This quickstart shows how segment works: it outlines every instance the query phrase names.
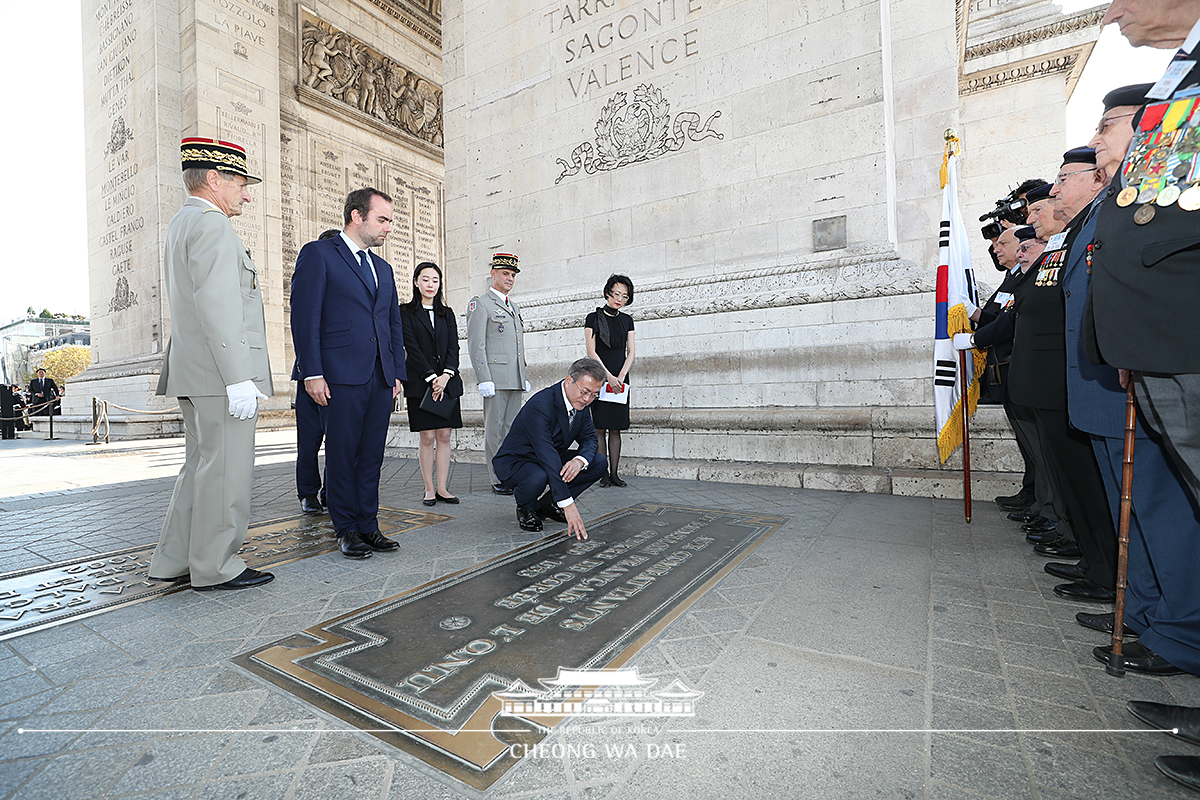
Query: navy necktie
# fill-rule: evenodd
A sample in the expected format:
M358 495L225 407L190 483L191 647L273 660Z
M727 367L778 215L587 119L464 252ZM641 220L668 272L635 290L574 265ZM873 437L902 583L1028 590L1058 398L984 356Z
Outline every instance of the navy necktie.
M366 250L360 250L359 255L360 261L364 270L369 274L373 275L374 274L370 264ZM377 288L377 279L372 278L375 285L372 291L373 297Z

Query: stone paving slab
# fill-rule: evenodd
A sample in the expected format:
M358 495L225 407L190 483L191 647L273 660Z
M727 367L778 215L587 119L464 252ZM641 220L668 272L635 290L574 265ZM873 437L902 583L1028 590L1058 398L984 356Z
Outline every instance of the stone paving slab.
M935 798L1179 798L1195 796L1159 775L1151 763L1156 754L1200 752L1188 744L1143 729L1123 708L1129 698L1200 705L1200 683L1192 677L1111 679L1089 653L1104 638L1074 625L1074 612L1100 608L1062 601L1021 535L990 503L976 502L971 525L963 523L961 502L638 477L626 489L592 489L580 501L586 520L644 501L783 515L789 522L629 663L643 675L705 691L693 719L645 721L574 720L545 740L551 750L525 757L485 798L830 797ZM435 509L455 518L402 536L400 551L353 563L330 553L283 566L267 586L231 593L181 592L0 643L0 798L320 798L451 798L480 796L423 769L410 758L232 666L232 656L532 541L516 524L511 499L492 496L484 467L452 464L451 488L464 503ZM0 472L28 476L28 492L0 491L0 572L155 542L173 482L172 439L145 445L166 454L120 453L98 458L73 452L82 445L22 441L0 445ZM251 517L261 521L295 514L294 475L284 440L262 440ZM417 507L422 483L414 460L386 459L381 502L397 508ZM1101 733L1063 733L1069 727L1099 728Z

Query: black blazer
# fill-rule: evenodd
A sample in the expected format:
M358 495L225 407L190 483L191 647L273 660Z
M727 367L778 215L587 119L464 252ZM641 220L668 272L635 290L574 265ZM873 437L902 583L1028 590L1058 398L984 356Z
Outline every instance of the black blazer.
M447 385L446 392L449 397L462 397L463 386L459 371L459 346L455 314L449 308L444 316L435 316L436 326L431 323L429 313L423 309L413 312L406 305L401 307L401 318L405 336L404 346L407 377L404 384L404 396L410 398L423 398L430 384L428 379L441 374L446 369L452 370L454 374Z
M1121 208L1115 200L1123 185L1120 174L1114 180L1099 214L1094 244L1089 303L1085 309L1084 344L1089 360L1127 369L1167 374L1200 373L1200 352L1192 322L1196 313L1196 298L1200 296L1200 211L1184 211L1176 203L1163 207L1153 204L1154 217L1144 225L1134 223L1134 214L1144 207L1136 202ZM1200 83L1200 64L1178 85L1176 96ZM1146 133L1151 136L1161 129L1161 123ZM1150 107L1166 101L1150 100ZM1134 117L1135 129L1140 118Z
M578 453L591 464L595 461L598 451L598 439L591 415L586 408L576 413L573 423L569 421L561 381L538 392L523 405L492 462L497 477L504 481L512 478L523 463L535 463L541 466L547 477L553 500L558 503L572 496L570 487L561 479L560 472L573 444L579 444Z
M1047 250L1030 270L1030 279L1021 282L1014 293L1015 320L1008 390L1010 400L1018 405L1040 409L1067 411L1066 364L1065 302L1061 281L1068 264L1068 255L1088 210L1086 208L1069 223L1067 235L1061 249L1053 251Z

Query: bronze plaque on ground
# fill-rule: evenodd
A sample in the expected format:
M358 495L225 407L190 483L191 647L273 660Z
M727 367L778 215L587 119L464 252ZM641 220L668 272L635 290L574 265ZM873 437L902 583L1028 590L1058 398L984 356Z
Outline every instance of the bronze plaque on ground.
M146 580L153 546L140 546L0 575L0 641L40 629L187 588L187 584L171 584ZM240 554L251 568L268 569L314 555L336 551L337 545L332 524L328 515L310 516L299 515L251 526ZM444 515L380 507L378 517L383 535L402 533L449 519Z
M589 524L590 539L578 542L559 533L399 595L375 603L236 658L235 662L311 703L383 739L478 790L490 786L519 759L509 745L539 742L563 717L501 713L502 699L492 693L535 686L565 670L592 670L623 665L785 522L786 518L642 503Z

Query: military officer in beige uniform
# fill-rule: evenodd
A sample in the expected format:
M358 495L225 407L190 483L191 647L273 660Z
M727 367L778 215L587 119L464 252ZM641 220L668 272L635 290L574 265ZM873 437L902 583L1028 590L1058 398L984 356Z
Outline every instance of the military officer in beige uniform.
M164 282L173 325L156 394L177 396L185 427L185 460L175 486L159 541L150 561L151 580L191 583L193 590L239 589L268 583L274 575L249 568L237 554L245 539L249 517L258 400L274 393L266 348L263 303L255 264L229 221L250 198L246 187L261 180L247 174L245 150L236 145L209 139L184 138L181 149L184 183L190 196L169 223L164 250Z
M501 485L494 472L492 461L521 407L522 393L529 390L523 341L523 329L519 308L508 296L519 270L517 256L505 253L495 253L491 262L491 287L483 295L472 298L467 311L468 348L479 391L482 397L485 422L485 454L494 493L510 496L514 491Z

